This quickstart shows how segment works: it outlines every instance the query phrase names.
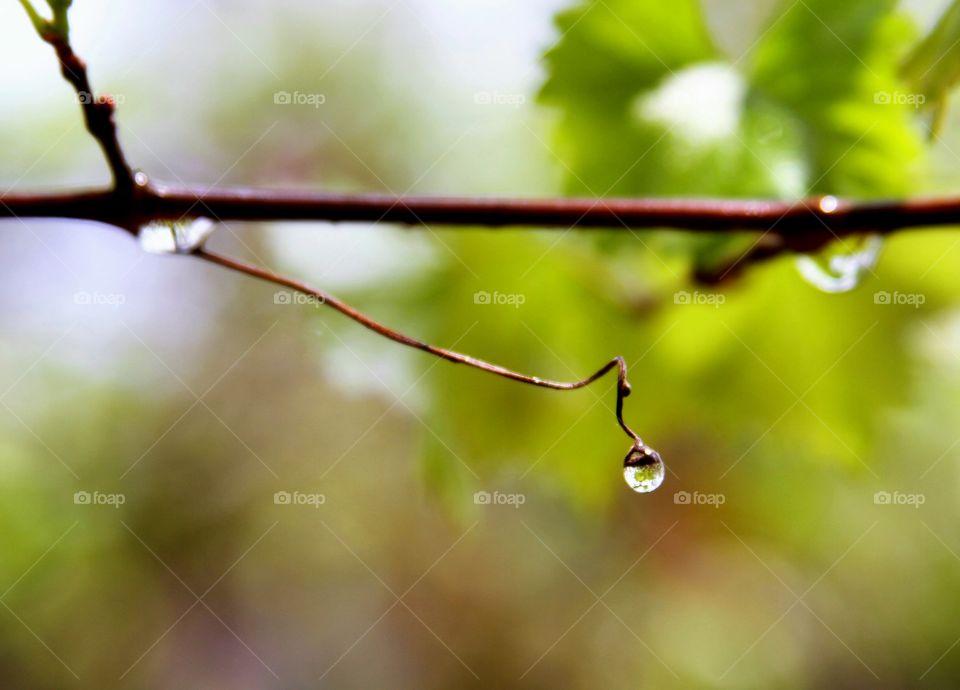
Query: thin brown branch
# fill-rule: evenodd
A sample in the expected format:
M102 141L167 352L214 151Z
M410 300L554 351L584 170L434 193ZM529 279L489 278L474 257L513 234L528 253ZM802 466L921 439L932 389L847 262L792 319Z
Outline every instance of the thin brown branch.
M55 48L64 78L74 87L83 109L87 129L101 146L115 181L111 191L54 195L8 195L0 198L0 217L57 217L83 219L115 225L132 233L147 222L162 220L186 220L206 215L221 220L315 219L324 207L332 220L357 220L417 223L435 221L447 217L469 222L479 219L489 225L516 224L510 214L524 216L521 222L541 220L547 225L569 216L575 205L561 209L544 202L507 202L512 209L506 213L493 202L447 200L410 200L419 213L406 200L383 197L353 197L244 190L203 191L153 187L142 173L134 174L125 157L117 135L112 98L94 96L84 63L70 48L67 14L71 0L48 1L55 14L50 23L38 15L28 0L20 0L42 38ZM311 296L383 337L447 360L526 384L554 390L574 390L586 387L614 369L618 370L616 413L618 424L633 441L635 449L656 455L623 420L623 401L631 392L625 359L617 356L589 377L575 382L559 382L526 375L470 356L424 343L387 327L330 294L296 280L238 260L208 251L200 244L190 255L230 270ZM610 222L617 216L613 209L589 208L585 215Z
M100 146L109 166L113 178L114 188L117 192L130 192L134 187L132 170L127 162L118 138L116 126L114 121L115 105L114 99L108 95L95 95L91 86L84 61L74 53L68 41L58 33L52 31L42 34L43 39L54 47L64 79L73 86L82 110L87 130Z
M625 231L639 229L674 229L682 231L719 233L759 232L779 240L786 249L805 251L839 237L868 233L889 234L903 229L960 225L960 197L859 202L820 197L795 203L768 200L650 199L523 199L418 197L365 194L344 194L240 188L215 189L153 185L140 176L136 198L118 206L116 193L105 191L40 194L9 194L1 197L0 217L52 217L88 220L126 227L151 220L180 220L205 216L224 221L292 221L375 222L416 225L548 228L601 228Z
M87 130L98 143L109 166L113 179L113 189L118 195L132 192L134 188L134 174L127 162L118 138L114 116L116 108L114 99L108 95L96 96L90 83L85 62L74 53L69 38L70 31L68 13L73 0L46 0L54 16L49 20L40 15L33 6L31 0L19 0L40 38L52 46L57 57L63 78L73 87L82 110Z
M200 248L191 255L206 261L278 286L285 287L315 299L380 335L403 345L426 352L453 363L463 364L492 374L523 383L555 390L576 390L588 386L616 367L618 374L616 413L618 423L639 447L643 445L641 438L624 422L622 414L623 399L630 395L631 387L627 379L627 366L625 360L618 356L587 378L573 382L559 382L526 375L464 354L434 346L407 336L380 323L329 293L292 278L272 272L267 269Z

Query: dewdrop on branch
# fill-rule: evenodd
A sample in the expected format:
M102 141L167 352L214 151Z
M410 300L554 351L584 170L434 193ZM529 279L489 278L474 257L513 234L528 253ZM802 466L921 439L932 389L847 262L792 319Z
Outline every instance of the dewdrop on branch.
M206 217L182 221L157 221L149 223L141 227L138 234L141 247L144 251L153 254L191 254L202 248L215 229L215 223Z
M659 453L638 441L631 449L624 460L624 478L629 487L637 493L649 493L655 490L663 483L665 476L665 466Z

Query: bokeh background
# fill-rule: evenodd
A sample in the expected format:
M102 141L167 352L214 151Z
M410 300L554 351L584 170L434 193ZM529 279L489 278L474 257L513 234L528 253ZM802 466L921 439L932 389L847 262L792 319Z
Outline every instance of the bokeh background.
M620 466L629 443L615 425L613 379L574 394L532 389L408 352L313 304L278 304L275 289L185 258L148 255L120 231L77 223L12 220L0 231L0 676L5 687L449 688L454 687L678 688L953 687L960 670L959 587L960 238L951 230L901 233L853 293L824 294L802 280L790 256L752 267L716 288L691 283L691 269L735 257L755 236L732 241L662 233L403 228L382 225L232 224L219 227L214 246L329 289L403 332L539 376L576 380L619 353L632 365L627 418L666 459L670 472L661 490L641 497L626 489ZM158 1L77 0L72 15L74 42L98 89L117 95L122 140L132 161L157 180L427 194L713 194L797 198L813 192L871 196L949 192L960 184L960 129L951 115L940 138L928 142L924 112L876 94L909 94L896 77L896 63L944 9L946 2L594 2L572 10L562 0ZM16 2L1 5L0 186L5 192L99 185L109 180L70 91ZM476 491L508 503L478 505Z

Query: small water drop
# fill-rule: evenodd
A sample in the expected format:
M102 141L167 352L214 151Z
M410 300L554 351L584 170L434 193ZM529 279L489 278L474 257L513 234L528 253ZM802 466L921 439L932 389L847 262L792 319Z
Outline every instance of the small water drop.
M797 268L803 278L813 286L827 293L842 293L851 291L859 285L865 273L869 272L877 263L883 244L883 237L872 235L861 240L859 246L849 253L826 253L815 256L802 256L797 259Z
M624 478L629 487L637 493L648 493L657 489L663 482L665 478L665 466L659 454L654 450L639 443L631 448L624 461Z
M836 197L828 195L820 198L818 206L823 213L830 214L836 212L839 207L840 203Z
M192 220L182 221L159 221L148 223L140 228L138 235L142 249L148 253L157 254L190 254L202 247L215 229L215 224L209 218L197 218Z

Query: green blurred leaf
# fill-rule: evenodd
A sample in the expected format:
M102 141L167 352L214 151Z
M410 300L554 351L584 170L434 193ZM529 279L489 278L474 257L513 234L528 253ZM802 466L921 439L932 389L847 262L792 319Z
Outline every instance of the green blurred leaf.
M947 9L930 32L911 52L904 63L902 71L905 79L911 86L915 93L924 95L930 101L942 101L950 90L960 81L960 0L955 0Z
M674 292L687 289L681 276L683 265L715 266L738 255L754 238L696 234L620 232L590 235L599 241L539 242L535 236L511 236L509 254L465 234L444 243L463 260L424 280L424 291L409 295L407 323L442 345L461 341L458 348L513 368L555 378L579 378L616 353L627 357L638 394L628 400L625 417L663 454L669 467L679 452L689 463L675 472L687 478L749 472L755 455L811 459L865 473L882 408L903 399L909 369L901 343L910 318L873 307L872 293L826 296L803 284L788 261L753 269L742 288L697 307L676 302ZM884 103L876 94L897 89L897 57L911 34L891 2L856 0L837 8L822 0L782 7L749 55L734 63L715 48L696 2L676 5L621 0L587 3L559 17L562 40L547 55L549 76L540 98L559 109L557 151L568 170L567 191L585 194L771 196L793 199L818 190L875 197L905 191L919 142L908 108ZM432 440L436 456L457 468L455 481L441 462L433 462L435 486L472 480L450 452L453 447L487 487L508 467L512 478L529 476L585 507L600 505L621 482L618 469L627 445L614 426L610 388L559 396L464 371L433 384ZM470 296L477 290L524 293L522 310L476 309ZM593 253L597 246L614 250L597 262ZM649 305L633 312L632 302Z
M855 0L839 3L828 0L814 0L794 4L778 17L753 54L749 71L752 88L759 96L775 103L797 121L803 133L806 161L810 171L807 192L872 197L906 193L910 188L909 165L919 152L918 132L911 124L911 107L894 99L900 85L897 59L913 33L906 19L895 11L895 0Z
M907 105L887 102L898 86L896 58L910 37L909 25L894 9L894 1L785 3L751 53L735 63L722 55L711 40L697 2L668 6L649 1L595 1L562 14L557 22L563 38L546 56L549 76L539 97L560 110L557 152L569 172L566 189L573 194L608 195L772 196L790 199L823 192L871 197L904 193L909 187L908 167L920 149ZM642 236L655 252L685 255L700 269L737 254L736 240L691 236L682 241Z

